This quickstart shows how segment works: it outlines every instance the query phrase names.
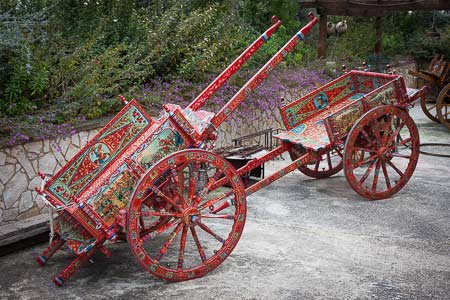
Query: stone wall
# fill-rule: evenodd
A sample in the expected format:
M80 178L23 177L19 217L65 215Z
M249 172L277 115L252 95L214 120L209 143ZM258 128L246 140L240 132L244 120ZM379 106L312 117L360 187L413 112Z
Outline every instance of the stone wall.
M284 128L278 108L273 109L275 110L268 111L256 110L257 119L253 121L239 120L231 118L228 122L226 122L219 127L219 134L218 139L216 143L216 147L221 147L225 146L232 145L232 139L243 136L270 128L273 128L274 130ZM254 142L255 143L264 144L263 135L262 137L257 138L252 141L247 141L250 143Z
M41 178L37 175L39 171L50 176L54 174L74 156L88 140L95 135L98 130L97 129L77 133L70 137L60 138L54 140L38 141L6 148L0 149L0 225L8 222L19 221L44 213L46 209L45 205L34 189L41 186Z

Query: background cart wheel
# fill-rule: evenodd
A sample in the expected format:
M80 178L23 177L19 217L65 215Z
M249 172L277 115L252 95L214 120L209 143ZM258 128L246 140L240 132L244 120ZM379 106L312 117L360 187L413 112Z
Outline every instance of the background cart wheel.
M436 106L437 116L440 122L450 130L450 83L448 83L448 84L444 86L439 95L437 99Z
M354 125L350 132L345 145L344 158L344 172L347 180L353 189L362 196L375 200L388 198L396 193L406 184L413 173L417 163L419 154L419 137L417 127L407 111L391 106L382 106L373 109L363 115ZM355 152L364 153L364 159L355 161Z
M218 155L202 150L183 150L168 156L157 163L143 175L132 195L127 214L127 238L131 251L141 265L149 272L166 280L179 281L201 277L214 269L223 262L232 251L238 242L244 227L246 216L246 200L244 186L232 165ZM153 224L162 218L169 218L156 229ZM154 205L153 201L158 201L158 205Z
M433 121L438 123L440 122L437 113L437 107L436 98L432 97L428 97L425 95L420 98L420 102L422 110L429 119Z
M326 178L331 176L341 171L343 167L342 156L342 147L337 147L325 153L318 154L315 159L311 164L308 164L298 167L299 171L308 176L315 178ZM292 161L296 160L299 157L305 153L305 150L299 145L293 145L289 152L290 157Z

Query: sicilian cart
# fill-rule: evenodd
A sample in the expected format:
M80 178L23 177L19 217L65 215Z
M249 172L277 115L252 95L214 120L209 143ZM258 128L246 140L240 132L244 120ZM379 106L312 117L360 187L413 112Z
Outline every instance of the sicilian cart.
M427 69L419 71L409 70L408 73L413 76L424 81L430 88L430 92L427 97L421 97L421 107L426 116L433 121L440 123L447 127L450 131L450 62L444 61L444 56L436 56L431 61Z
M294 36L265 64L218 113L200 110L214 92L263 44L280 25L280 21L275 19L273 25L245 51L195 99L185 108L167 103L158 118L150 118L135 100L130 101L71 161L43 185L39 192L56 211L58 216L54 222L54 239L36 261L43 266L64 243L74 252L75 258L67 267L52 279L59 287L84 263L89 260L98 250L109 256L108 243L126 239L137 262L150 273L170 281L181 281L200 277L215 269L230 255L241 237L246 219L246 197L296 169L314 177L328 177L344 168L346 178L356 192L369 199L382 199L392 196L404 186L413 173L418 159L419 141L418 130L408 113L409 103L419 96L421 91L407 90L401 76L352 71L280 109L287 130L276 135L281 144L269 152L248 162L245 166L236 169L222 157L212 152L213 143L217 138L217 129L239 105L251 91L255 89L312 28L318 20L310 13L311 21ZM244 186L241 176L285 152L290 152L293 161L277 172L250 186Z

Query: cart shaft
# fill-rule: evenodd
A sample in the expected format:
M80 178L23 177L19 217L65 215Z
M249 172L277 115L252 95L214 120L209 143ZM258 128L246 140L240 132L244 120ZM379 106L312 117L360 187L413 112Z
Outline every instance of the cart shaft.
M196 111L200 109L222 85L226 83L231 76L257 51L271 36L278 28L281 24L281 21L274 16L272 20L274 24L254 42L235 60L231 64L210 84L198 95L188 106L191 110Z
M211 121L211 124L216 128L222 124L231 113L235 111L240 104L252 91L258 87L269 74L284 58L287 54L293 50L300 40L303 40L305 36L318 21L318 20L311 12L309 15L311 21L306 25L283 46L249 81L240 89L238 93L234 95L224 107L215 115Z
M245 191L247 196L248 196L277 180L282 177L288 174L311 161L312 161L313 157L311 153L307 152L291 163L287 166L280 170L249 187Z

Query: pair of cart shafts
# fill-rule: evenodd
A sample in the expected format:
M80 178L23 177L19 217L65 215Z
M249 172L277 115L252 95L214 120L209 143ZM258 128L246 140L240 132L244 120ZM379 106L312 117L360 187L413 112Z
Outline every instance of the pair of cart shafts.
M44 199L57 213L57 218L52 224L53 241L36 261L43 266L62 245L67 245L75 254L74 260L61 272L52 278L59 287L83 264L99 250L109 256L104 243L127 239L132 253L143 268L156 276L172 281L180 281L201 277L214 269L228 257L240 239L246 219L246 197L285 175L297 169L310 176L318 178L328 177L344 169L346 179L357 193L369 199L382 199L390 197L401 189L413 174L419 156L419 138L417 128L408 113L408 108L413 100L423 95L424 90L407 90L402 76L352 71L308 94L280 108L286 130L275 136L281 141L279 146L237 170L226 160L210 151L217 136L217 128L305 36L318 20L310 13L310 22L285 44L242 88L217 114L199 110L207 101L261 46L282 23L273 18L273 25L251 45L186 108L168 104L157 119L150 118L134 99L130 102L55 175L48 180L42 175L44 184L38 191ZM288 151L293 161L285 167L251 186L244 186L240 176Z

